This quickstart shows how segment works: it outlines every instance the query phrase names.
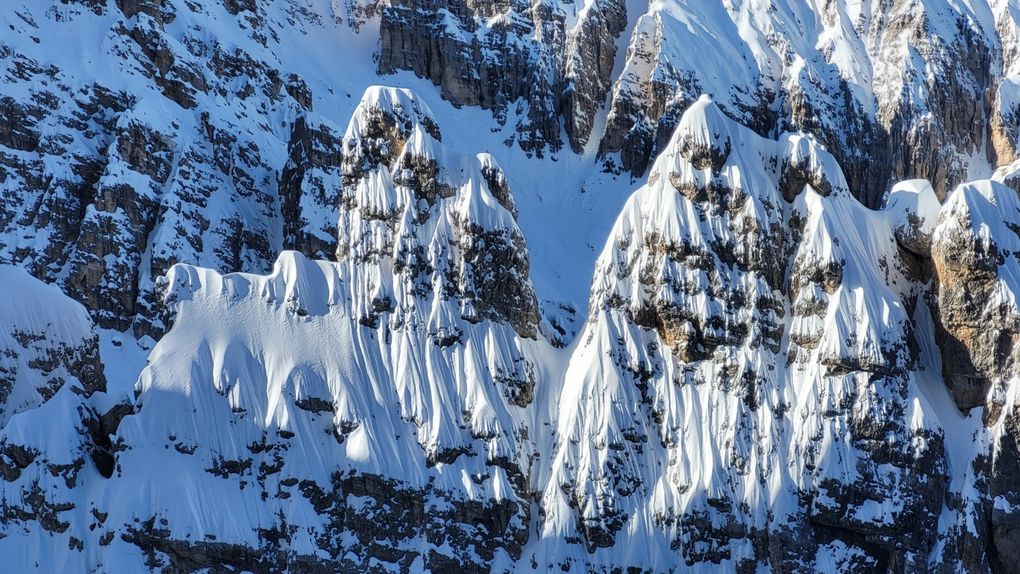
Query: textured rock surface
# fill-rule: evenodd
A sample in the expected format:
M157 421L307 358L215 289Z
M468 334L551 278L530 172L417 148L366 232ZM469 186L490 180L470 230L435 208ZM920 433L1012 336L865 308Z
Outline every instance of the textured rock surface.
M587 2L67 0L13 3L0 18L0 258L54 285L47 287L14 268L0 268L0 557L15 571L282 571L1019 572L1020 398L1017 368L1020 184L1016 158L1018 19L1015 1L765 2ZM591 274L597 244L603 244L582 325L583 294L561 301L560 285Z
M944 208L933 240L932 253L939 284L938 301L939 319L944 331L941 343L945 380L961 410L985 404L993 382L1007 380L1017 374L1017 337L1020 332L1020 320L1010 282L1000 275L1015 267L1014 257L1020 246L1012 229L1020 229L1020 202L1015 191L995 181L982 181L965 184L952 193Z
M1016 168L999 171L994 179L965 183L952 192L943 208L932 241L932 253L938 286L937 310L941 328L940 339L944 380L960 410L980 409L983 425L973 438L979 446L971 466L976 493L962 493L954 502L962 518L946 532L946 564L971 570L985 568L1003 572L1020 572L1020 561L1015 542L1020 522L1020 485L1017 481L1019 426L1017 342L1020 316L1017 306L1018 243L1016 230L1020 228L1020 205L1016 191L999 181L1012 182Z
M625 3L620 0L595 0L580 10L572 3L549 1L530 3L519 0L503 2L451 0L395 1L381 11L379 69L383 75L406 69L439 85L445 97L458 104L491 108L500 122L517 121L517 144L541 156L548 148L555 152L562 147L561 126L565 129L572 150L580 152L590 138L596 116L610 87L616 49L615 41L627 25Z
M766 11L752 2L725 6L679 3L657 3L641 16L630 39L626 66L614 86L609 117L600 150L621 168L640 174L667 141L682 111L702 93L710 93L728 114L763 135L786 129L803 130L816 136L841 163L853 193L868 205L876 206L893 180L918 177L931 181L942 198L974 168L985 164L984 150L992 162L1010 162L1017 143L1009 128L989 129L990 125L1012 126L1011 87L1004 86L993 99L1002 111L987 113L988 97L1001 83L1004 59L1013 61L1015 17L1005 2L997 9L999 28L993 26L993 8L982 3L902 2L866 3L846 2L794 3Z
M64 3L48 7L41 3L10 8L10 29L0 47L0 74L6 87L0 101L4 117L0 132L0 261L22 265L44 280L53 281L89 308L99 326L159 337L164 330L155 282L177 261L200 263L221 271L268 271L284 244L320 257L330 255L335 241L336 153L339 144L327 121L312 112L312 93L299 75L286 69L273 54L280 41L273 30L279 25L259 3L126 2ZM54 57L72 23L82 36L81 56L72 52L70 62ZM294 27L312 16L294 7L289 16ZM94 39L84 31L104 32Z
M687 112L645 186L628 203L599 262L588 321L565 379L550 478L543 495L545 537L585 545L595 564L640 565L641 558L625 549L649 545L658 556L673 552L687 566L753 571L760 564L776 571L924 570L942 505L946 467L942 429L917 419L916 338L932 335L914 327L910 314L925 286L911 280L897 252L890 212L870 212L853 199L833 158L803 136L786 136L778 142L763 140L727 119L715 105L702 98ZM551 544L547 560L570 562L570 552Z
M501 123L516 115L521 147L541 153L542 147L559 148L561 124L576 152L594 138L609 170L626 170L640 177L668 140L683 110L703 93L712 95L728 114L763 135L786 129L804 130L818 137L843 165L854 194L870 206L877 205L893 180L918 177L930 180L941 198L977 166L1006 164L1016 158L1018 104L1016 11L1011 3L951 3L933 2L798 2L766 10L757 3L651 3L645 12L629 13L623 3L589 2L581 10L571 2L542 2L537 4L433 2L398 3L381 11L380 72L407 69L438 84L451 102L492 108ZM601 113L610 83L612 89L605 120ZM616 54L616 39L627 41L626 53Z
M575 152L599 150L605 171L640 175L667 142L683 110L703 92L711 94L727 114L763 135L796 128L812 133L842 163L852 194L874 207L895 179L923 177L941 198L967 175L1014 160L1018 93L1016 11L1012 4L920 2L792 4L772 11L756 4L653 3L646 10L614 0L586 2L405 2L283 3L263 1L198 2L83 2L39 3L12 8L0 60L7 89L0 96L0 187L0 261L22 265L44 280L55 281L90 309L99 325L159 337L165 330L154 283L176 261L194 262L221 271L267 272L281 249L292 248L312 257L332 256L342 165L338 165L340 128L363 85L349 104L333 86L332 52L379 40L373 67L385 75L406 69L438 85L449 102L492 109L496 122L490 127L533 154L563 156L564 142ZM103 32L82 40L86 61L50 57L72 25Z

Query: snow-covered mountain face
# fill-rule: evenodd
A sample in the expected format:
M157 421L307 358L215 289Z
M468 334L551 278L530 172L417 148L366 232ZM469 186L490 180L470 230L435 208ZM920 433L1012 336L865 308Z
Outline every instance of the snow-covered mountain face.
M494 108L501 123L516 116L519 146L542 153L542 146L557 151L565 138L576 153L596 143L605 169L642 176L654 157L663 151L683 111L703 93L710 94L730 116L761 134L774 137L785 130L807 130L822 140L839 160L855 193L869 206L877 206L892 180L919 177L932 181L940 198L970 174L1013 159L1017 144L1017 55L1016 6L1009 2L881 1L772 1L698 2L678 0L643 3L612 0L479 3L452 0L432 2L395 2L381 10L380 70L408 69L435 82L452 102ZM607 115L598 111L608 94Z
M1020 6L1011 1L741 2L458 2L79 0L14 2L0 13L0 534L0 557L12 571L495 572L1020 572L1020 163L1017 159Z

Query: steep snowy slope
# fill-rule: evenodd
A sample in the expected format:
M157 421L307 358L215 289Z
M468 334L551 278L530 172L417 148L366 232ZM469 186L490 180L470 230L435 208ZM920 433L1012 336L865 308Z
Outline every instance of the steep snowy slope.
M71 2L14 4L4 11L3 71L5 88L2 99L6 126L0 138L3 168L2 260L22 264L44 280L59 282L66 291L89 307L100 325L158 337L163 327L149 318L159 297L152 284L176 261L184 260L223 270L268 270L285 240L282 227L287 218L277 200L277 179L286 159L295 117L310 116L317 97L296 71L283 63L324 36L299 43L296 29L287 47L269 40L288 18L295 27L309 20L307 35L322 30L311 23L323 16L293 7L255 14L244 4ZM316 70L315 94L329 94L322 82L328 70Z
M76 527L85 519L90 508L83 504L79 492L103 481L113 470L115 450L109 436L116 432L119 417L128 412L126 397L118 399L107 395L98 337L86 310L51 285L45 285L18 268L0 265L0 282L4 292L0 304L0 476L4 482L0 494L0 553L7 568L17 572L32 569L55 570L71 556L67 552L81 546L82 536Z
M0 282L4 289L4 295L0 300L0 413L0 427L4 426L11 417L23 411L35 408L47 401L71 381L75 381L83 392L90 394L105 387L102 367L99 362L98 338L85 309L66 297L55 286L46 286L18 267L0 266Z
M71 528L50 540L54 547L71 543L71 551L57 553L67 571L78 565L105 571L151 567L186 570L220 564L265 571L291 562L313 570L430 569L507 567L519 558L530 521L530 475L534 452L527 415L548 343L537 341L538 309L528 278L527 252L513 216L513 200L499 166L488 155L462 156L444 148L431 111L407 91L376 87L365 94L343 138L346 162L339 263L314 262L295 252L283 252L270 275L224 274L187 265L174 266L166 277L164 299L175 326L155 347L136 387L135 414L124 418L117 434L115 475L60 489L74 506L56 508L72 516L91 511L89 522L71 521ZM14 548L38 549L38 532L10 530L2 553L31 559ZM121 499L124 492L138 493L137 503Z
M572 1L80 0L10 3L0 21L0 263L0 304L0 560L14 571L589 572L1020 572L1020 399L1018 395L1020 162L1016 162L1019 9L1015 1Z
M627 64L614 87L607 130L601 144L603 153L620 152L619 166L641 174L654 154L663 149L682 111L702 93L711 94L728 114L764 135L794 128L815 134L842 163L854 194L873 207L878 205L892 178L922 177L932 181L940 198L972 173L986 171L988 162L1010 162L1016 145L1015 136L991 126L1011 126L1015 115L1007 80L997 96L1007 51L1001 44L1013 41L1016 12L1010 3L936 2L802 1L776 3L749 1L731 3L653 2L637 23L627 54Z
M649 569L655 571L859 571L1013 571L1017 400L1011 374L990 375L992 392L975 400L985 417L957 411L959 356L998 374L1011 367L981 364L985 351L1012 328L968 338L956 317L990 321L953 305L954 280L971 280L982 258L945 253L949 246L1005 253L982 300L988 313L1012 308L1013 256L999 222L1017 209L1015 191L996 181L966 184L942 208L926 181L896 185L882 211L870 211L852 197L834 159L804 135L767 140L731 121L706 97L686 111L669 146L622 212L597 268L589 318L576 345L558 351L541 335L523 242L503 174L491 158L450 152L429 109L408 91L375 87L362 98L343 139L345 158L337 263L311 261L296 252L282 253L270 275L222 274L189 265L174 265L161 287L173 327L154 348L131 405L100 393L65 393L14 417L6 428L4 506L8 517L0 552L28 568L41 551L61 570L242 568L252 570L490 571ZM35 433L47 415L57 420L44 447ZM945 344L947 333L957 337L964 350Z
M684 567L752 571L763 562L776 571L921 567L930 548L945 486L946 464L937 414L924 400L916 381L918 339L931 339L932 333L916 327L911 315L925 307L910 255L901 253L896 230L907 219L918 219L917 233L931 235L934 195L931 188L897 190L890 211L871 212L851 197L834 159L805 137L791 134L770 142L735 124L704 97L686 111L670 143L652 168L648 186L637 191L625 208L598 263L589 319L566 373L550 476L543 492L545 546L539 546L553 565L569 556L562 540L585 546L597 563L664 570Z
M333 258L336 246L337 201L341 192L344 128L365 89L380 82L375 59L379 41L379 17L372 6L314 0L295 2L15 2L0 14L0 76L0 261L23 266L36 276L57 284L88 307L99 326L157 339L164 331L155 281L175 262L195 263L220 271L268 272L281 249L295 249L312 258ZM459 135L450 145L462 153L490 152L508 169L506 177L517 191L522 227L541 240L535 278L543 290L542 310L550 317L562 317L565 337L571 337L570 323L582 307L595 252L629 190L605 177L583 187L594 166L593 158L566 153L540 159L505 141L517 133L516 122L500 127L489 110L451 106L429 82L401 72L386 82L416 87L448 132ZM567 233L561 224L567 217L579 221Z

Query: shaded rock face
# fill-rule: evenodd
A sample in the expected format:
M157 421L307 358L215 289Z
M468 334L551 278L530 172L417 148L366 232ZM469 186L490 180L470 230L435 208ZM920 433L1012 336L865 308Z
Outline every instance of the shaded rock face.
M963 185L956 190L946 203L933 239L932 254L938 281L938 314L942 332L941 343L945 381L959 407L964 410L988 404L993 384L1005 382L1016 376L1017 360L1016 353L1020 319L1014 302L1009 298L1010 288L1005 275L1015 266L1016 236L1010 229L1017 227L1020 210L1016 192L994 180ZM998 226L1004 233L996 233L991 226Z
M712 93L726 113L762 134L800 128L813 134L842 162L852 191L869 205L876 205L892 177L930 178L941 197L988 153L992 163L1004 163L1014 156L1017 34L1009 6L975 7L972 14L930 3L891 2L872 8L831 3L810 12L815 21L781 12L703 5L692 15L679 6L654 6L645 14L627 14L623 2L561 3L349 2L318 6L230 0L206 6L192 2L66 2L14 9L10 41L0 49L0 74L11 89L0 98L0 261L22 265L44 280L55 281L88 307L99 325L158 338L167 328L156 283L173 263L186 260L223 271L267 272L281 248L294 248L312 257L332 257L344 169L334 108L318 106L332 88L292 70L297 58L286 52L293 36L345 27L379 34L378 72L409 70L436 83L452 103L492 108L498 121L511 123L517 143L536 154L568 143L575 153L598 141L606 169L641 174L667 142L681 114L702 92ZM78 20L104 29L90 58L104 66L55 65L38 46L54 46L63 28ZM864 66L848 69L843 44ZM805 49L795 38L819 38L819 48ZM745 17L755 36L732 25ZM687 15L704 27L678 25ZM719 46L720 37L733 38L732 45Z
M333 126L304 114L295 121L288 146L289 158L281 173L279 192L284 225L283 248L296 250L318 259L331 259L336 250L336 225L342 177L342 142L340 132Z
M166 328L157 281L177 261L197 262L222 271L268 271L283 245L305 250L313 256L329 256L335 248L335 200L340 188L335 176L338 138L312 110L312 91L298 74L287 71L272 55L275 22L253 2L212 3L123 1L114 3L64 2L52 7L12 8L19 16L0 52L0 75L10 90L0 100L0 261L22 265L44 281L57 281L66 292L87 306L99 326L159 338ZM53 32L78 19L84 28L103 26L109 28L95 55L109 71L63 68L47 63L48 52L33 48L56 43ZM211 33L205 23L223 14L231 39ZM291 14L294 25L310 17L308 11Z
M890 2L864 6L837 2L764 11L753 5L652 5L646 13L627 15L624 3L596 2L575 16L571 3L509 3L401 2L380 11L380 73L409 70L441 87L444 97L457 104L491 108L500 124L516 121L517 141L526 151L559 150L561 125L576 153L594 138L608 171L627 171L640 178L666 145L683 111L703 93L713 96L730 116L762 135L799 129L815 135L838 158L854 194L868 206L877 206L894 180L928 178L940 199L965 178L970 165L1002 165L1015 159L1018 88L1016 19L1006 6L954 7L934 3ZM592 133L607 93L610 97L604 132ZM616 39L628 32L626 54L616 55ZM615 59L623 60L622 69L614 70Z
M391 3L380 12L379 72L385 74L407 69L441 87L444 97L458 105L480 106L492 110L499 123L516 122L514 138L523 149L541 156L548 150L555 152L562 147L561 129L565 130L571 149L581 152L592 134L596 114L603 103L610 86L616 48L615 41L627 25L625 3L617 0L600 0L589 5L580 17L573 5L556 3L498 2L465 2L461 0L411 0Z
M232 0L217 3L79 0L11 12L11 41L0 45L0 169L0 258L60 286L89 310L17 272L1 269L0 341L0 554L20 566L49 556L54 570L366 571L621 570L1020 572L1020 387L1017 383L1018 170L955 188L942 208L937 201L969 171L1016 159L1017 37L1010 3L968 9L918 2L751 7L658 3L636 22L620 77L613 79L617 40L628 26L623 3L348 2L311 4ZM287 67L300 56L279 39L285 27L340 25L340 9L348 26L380 27L379 71L409 70L432 81L455 103L490 108L527 152L599 146L606 169L649 175L614 227L591 290L591 316L576 347L555 354L541 332L527 253L507 175L488 154L462 155L418 96L402 89L371 88L345 131L330 120L322 89ZM95 327L161 338L131 400L107 394ZM71 21L102 22L104 81L74 74L94 65L91 52L61 69L32 48L45 25ZM890 179L919 175L935 183L901 182L873 212ZM221 42L204 22L231 29L235 40ZM943 381L948 393L953 419L937 403ZM125 503L123 492L145 492L143 503ZM600 109L615 80L602 134ZM791 128L810 133L762 139Z
M996 421L993 442L984 472L987 477L987 490L982 525L985 537L985 559L992 570L1012 574L1020 571L1020 555L1015 542L1020 530L1020 513L1017 506L1020 501L1020 480L1018 474L1020 467L1020 413L1017 409L1018 405L1015 398L1000 420ZM980 555L976 548L970 548L963 556Z
M893 212L871 212L852 197L834 159L802 135L768 141L733 123L708 99L700 99L684 114L666 151L652 167L648 184L629 200L599 261L589 306L593 311L565 376L549 483L542 494L545 536L567 547L577 543L589 553L589 564L628 565L625 548L639 545L678 556L677 564L748 572L765 565L773 571L866 570L924 572L933 547L947 485L943 430L911 414L919 393L916 346L934 335L914 321L911 311L926 294L925 283L915 280L896 246ZM550 564L574 562L568 549L549 547Z
M304 496L328 522L327 528L315 541L319 550L316 554L302 555L290 550L296 528L283 521L272 527L259 530L259 546L250 546L209 540L197 542L175 539L165 521L150 520L128 527L122 539L142 549L146 557L145 565L154 570L190 572L205 568L270 573L295 569L308 573L403 571L419 568L431 571L489 572L476 561L492 561L494 548L518 554L527 532L508 528L517 508L511 504L484 504L470 501L442 500L449 510L437 512L428 507L429 500L437 498L432 489L408 489L399 483L377 475L361 474L345 476L336 473L325 491L312 481L286 477L282 482L292 486L281 490L282 494ZM456 555L434 551L422 552L419 546L407 542L419 538L426 531L431 543L447 542ZM348 502L350 498L361 499L354 506ZM459 529L450 526L457 523L466 525Z
M940 328L943 378L958 408L965 412L980 409L983 427L975 440L979 446L971 466L975 493L954 500L961 518L947 534L943 561L951 567L963 567L972 571L1020 572L1020 557L1016 552L1015 538L1020 527L1020 486L1017 481L1017 446L1020 439L1017 356L1020 315L1016 305L1017 254L1020 250L1016 232L1020 227L1020 199L1010 186L1015 178L1015 167L997 172L992 180L975 181L959 186L946 201L932 239L932 254L939 293L935 305Z

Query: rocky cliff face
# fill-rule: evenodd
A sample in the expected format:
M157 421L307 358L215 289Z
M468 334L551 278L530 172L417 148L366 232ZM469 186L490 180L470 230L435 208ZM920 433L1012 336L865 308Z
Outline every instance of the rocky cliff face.
M1020 174L1015 158L1018 9L1012 2L635 3L150 1L27 3L0 14L0 261L0 330L0 558L16 571L489 572L1020 572L1020 399L1018 393ZM602 243L578 340L546 298L595 249L578 236ZM552 257L571 264L553 272L532 262ZM576 316L583 300L561 304ZM377 86L380 78L416 89Z
M543 495L545 535L581 544L598 562L638 566L640 551L620 557L616 548L648 548L691 566L753 571L763 563L775 571L877 570L924 571L942 505L946 467L942 429L918 416L918 337L932 337L912 320L925 292L898 251L892 223L928 215L906 206L902 213L869 211L852 198L833 158L803 136L767 141L730 122L715 105L702 98L685 113L669 144L652 169L649 185L637 191L625 207L599 263L590 306L593 310L567 373L550 478Z
M68 502L54 503L58 518L90 511L92 524L86 531L76 523L56 530L51 544L71 544L68 558L95 570L125 560L137 566L177 571L219 567L272 572L292 563L310 571L408 569L484 571L520 559L530 523L530 477L534 453L527 410L535 395L538 315L523 239L513 220L513 200L499 166L488 155L462 156L446 149L430 110L407 91L377 87L366 92L343 138L341 163L345 164L338 263L314 262L295 252L283 252L270 275L228 274L185 265L172 266L163 285L163 304L172 311L174 326L153 351L135 390L134 413L119 422L112 470L79 486L72 480L59 490ZM152 492L144 508L89 494L122 488ZM17 377L33 379L33 372L14 370ZM232 521L210 521L211 516L233 516ZM253 512L241 517L237 504ZM8 530L12 545L21 535ZM4 492L18 492L15 481ZM289 343L278 345L283 331Z
M643 175L654 157L663 150L681 114L702 92L712 95L729 115L763 135L801 129L819 138L841 162L855 196L875 207L894 180L918 177L934 182L936 193L942 198L976 166L1008 164L1015 156L1016 87L1012 79L1016 48L1015 10L1009 3L962 5L938 2L848 3L799 3L765 10L756 4L653 3L645 10L620 3L591 2L580 8L571 2L546 2L529 6L512 4L399 4L381 11L380 71L409 70L436 83L453 103L492 108L501 124L516 114L521 147L541 153L542 148L559 149L561 124L575 152L594 139L608 169ZM617 56L615 41L622 36L628 47Z
M1001 572L1020 572L1020 558L1012 541L1020 527L1020 516L1015 507L1020 499L1016 476L1018 430L1017 419L1016 348L1018 312L1016 301L1016 222L1020 209L1017 192L999 181L1011 181L1015 168L998 173L995 179L968 183L957 188L945 203L933 238L932 251L938 291L937 303L944 380L960 410L982 408L981 447L974 459L972 470L980 495L957 500L969 523L957 524L946 554L971 569L980 559Z
M339 137L312 109L312 93L301 77L279 62L277 53L280 10L254 3L199 4L182 2L66 3L12 7L12 24L0 51L0 66L7 88L2 97L0 226L0 261L22 265L44 280L56 282L90 309L99 326L159 337L166 328L159 317L160 294L154 283L178 260L199 263L221 271L268 271L281 247L299 247L316 256L329 256L335 234L335 173ZM59 48L72 21L84 45L80 54L63 54ZM295 26L316 16L294 7L286 13ZM226 29L213 34L209 21L220 21Z
M1005 40L992 24L994 10L988 6L955 6L938 2L847 3L831 2L818 5L792 5L765 11L748 2L728 7L657 3L638 22L628 47L626 67L616 82L601 151L622 168L639 175L667 141L682 111L702 93L710 93L729 115L763 135L784 130L803 130L816 136L841 163L853 193L869 206L877 206L893 180L918 177L932 181L940 198L966 178L969 169L994 161L1010 161L1017 142L991 125L1010 125L1008 110L988 112L996 104L1010 99L1008 86L994 94L1001 81ZM999 21L1012 22L1012 16L1001 16ZM720 46L719 37L734 39Z
M565 130L572 151L581 152L591 136L595 119L611 84L617 38L627 26L626 4L619 0L599 0L582 6L555 1L530 3L517 0L509 2L421 1L393 2L381 11L379 69L383 75L406 69L439 85L444 97L460 105L473 105L492 109L500 124L516 121L516 141L519 146L540 156L548 150L555 152L563 146L561 130Z
M43 285L19 268L2 266L0 272L7 295L0 304L2 323L0 350L0 424L5 424L15 415L38 407L49 400L65 386L70 385L81 395L88 396L105 389L106 383L99 355L99 339L84 308L69 301L56 287Z
M599 151L602 170L642 177L651 161L664 148L683 110L702 93L711 94L726 114L764 136L795 128L813 134L841 162L852 193L873 207L896 179L927 178L941 198L968 175L1014 159L1016 10L1008 3L957 6L938 2L802 5L767 11L750 2L732 6L654 4L644 11L621 2L459 3L349 3L330 5L259 2L192 3L176 2L74 2L19 7L11 12L10 38L0 51L7 90L0 98L0 161L4 164L1 261L23 265L45 281L56 281L91 310L98 325L157 338L164 332L154 283L176 261L194 262L222 271L267 272L282 247L329 259L334 251L341 180L340 129L362 89L342 95L330 81L330 49L307 49L343 39L341 50L380 38L371 68L386 76L405 69L438 85L442 96L455 104L491 109L495 122L491 130L536 156ZM55 58L71 24L81 30L85 67L75 53Z

